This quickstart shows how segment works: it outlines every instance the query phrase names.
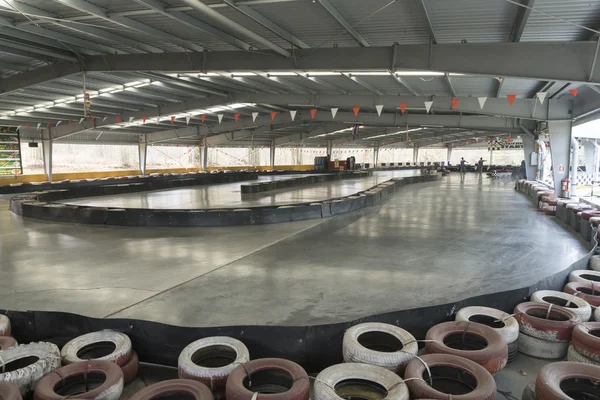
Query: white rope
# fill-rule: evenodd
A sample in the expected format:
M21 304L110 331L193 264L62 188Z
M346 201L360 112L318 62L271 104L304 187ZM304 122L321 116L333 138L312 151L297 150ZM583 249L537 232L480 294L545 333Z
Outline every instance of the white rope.
M5 372L5 367L6 365L2 357L0 355L0 361L2 368L2 374L6 373Z
M573 298L578 296L579 292L575 292L575 293L571 295L571 296L567 302L565 306L565 307L569 307L573 299Z
M552 308L553 304L549 304L548 310L546 315L546 319L550 319L549 318Z

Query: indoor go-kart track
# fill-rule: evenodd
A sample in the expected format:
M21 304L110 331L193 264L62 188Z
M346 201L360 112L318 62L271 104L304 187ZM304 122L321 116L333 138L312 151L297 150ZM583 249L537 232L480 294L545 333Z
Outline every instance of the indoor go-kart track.
M0 285L0 306L9 310L63 311L98 317L143 319L181 326L272 325L307 325L340 322L379 313L449 303L470 297L525 287L568 267L589 252L582 242L555 219L536 212L527 197L513 190L514 182L468 174L464 184L456 173L439 181L404 186L383 205L332 218L282 224L220 228L137 228L50 223L21 218L7 211L9 196L0 196ZM376 172L373 177L314 185L241 198L239 183L65 201L70 203L112 206L176 208L197 207L233 207L320 200L354 193L396 176L413 175L414 171ZM520 362L535 369L543 364L523 355ZM534 379L536 370L518 380L522 386ZM514 395L520 396L519 388L512 387Z

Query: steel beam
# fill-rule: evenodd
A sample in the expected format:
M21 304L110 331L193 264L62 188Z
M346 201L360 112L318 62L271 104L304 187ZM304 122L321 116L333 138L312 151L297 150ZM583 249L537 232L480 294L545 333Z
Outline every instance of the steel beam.
M427 22L427 26L430 34L430 38L433 44L437 44L437 39L435 33L435 31L424 0L417 0L417 1L421 6Z
M355 29L335 7L327 0L318 0L319 2L336 21L345 28L348 33L363 47L369 47L370 45L362 35Z
M67 60L73 62L79 61L75 55L69 55L65 52L53 51L38 48L38 47L26 45L7 40L1 40L0 51L7 53L38 60L53 62L57 60Z
M531 8L534 6L535 0L520 0L522 4L530 8L522 7L518 7L517 14L512 28L509 37L509 42L519 42L526 26L529 17L531 12Z
M402 78L398 76L394 73L391 70L390 72L391 76L399 83L412 93L413 95L418 96L419 96L419 93L414 89Z
M359 85L375 94L379 95L383 95L383 93L371 85L364 81L364 80L352 75L353 74L342 74L347 77Z
M447 84L449 88L449 90L453 97L457 98L457 94L453 84L450 77L448 73L445 73L444 76Z

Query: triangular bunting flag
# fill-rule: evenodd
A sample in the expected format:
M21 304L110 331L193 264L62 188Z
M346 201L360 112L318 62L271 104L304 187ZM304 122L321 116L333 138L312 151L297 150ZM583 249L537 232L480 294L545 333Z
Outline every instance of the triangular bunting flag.
M380 116L381 116L382 111L384 106L382 105L377 105L375 106L379 117Z
M508 143L509 142L512 140L511 136L508 136L507 139Z
M340 108L332 108L331 111L333 120L336 116L339 109ZM312 116L312 112L311 110L311 114ZM314 119L314 114L313 117Z
M400 110L401 108L402 114L404 114L407 107L407 103L401 103L399 106Z
M190 119L191 121L191 116L186 116L186 125L189 125Z
M427 101L425 102L424 102L426 109L427 113L429 113L433 104L433 101Z
M68 124L71 124L72 122L72 120L68 120Z
M355 106L354 108L353 106L353 110L355 117L358 116L359 110L360 112L360 108L359 106Z
M485 104L487 100L487 97L478 97L478 101L481 109L483 109Z
M277 114L278 113L274 111L272 112L271 113L271 119L274 120Z
M115 123L119 123L121 121L121 117L119 116L117 116L115 121L117 122Z
M38 123L37 125L37 129L40 129L41 123Z
M62 121L58 121L56 125L57 127L64 121L60 120Z
M547 95L547 92L538 92L536 95L539 100L541 104L543 104Z
M573 97L576 97L578 93L579 90L577 89L573 89L569 90L569 91Z
M219 124L221 124L222 120L224 115L223 114L219 114L217 115Z
M173 124L176 118L176 116L171 116L170 118L171 124Z
M314 119L317 111L317 109L311 109L310 112L312 119Z
M52 123L49 121L47 123L47 127L50 127Z
M513 105L516 98L516 94L508 94L507 97L507 99L509 103L512 106Z
M201 119L202 123L204 123L206 118L206 115L204 114L205 115L201 115Z
M297 110L291 110L290 113L292 121L295 121L296 113L297 115Z
M25 127L30 128L31 124L27 124L27 126Z
M239 113L235 113L234 116L235 122L238 122L240 115Z
M133 122L135 118L136 117L129 117L129 123Z
M257 117L258 117L259 113L257 112L253 112L252 114L252 118L253 122L255 122Z
M144 124L145 124L148 117L147 116L143 116L142 119Z
M107 120L106 119L109 117L103 117L102 121L103 119L103 122Z
M453 98L451 101L452 109L456 110L457 106L459 102L459 99L457 98Z
M80 124L82 124L85 119L86 118L81 118L79 121Z

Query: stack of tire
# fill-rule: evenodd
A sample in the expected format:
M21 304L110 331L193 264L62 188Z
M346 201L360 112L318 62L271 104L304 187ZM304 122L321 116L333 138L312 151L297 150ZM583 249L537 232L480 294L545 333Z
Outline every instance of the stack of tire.
M569 346L567 359L574 362L578 362L600 366L600 322L588 322L577 325L574 329L573 332L571 345Z
M574 362L556 362L545 365L540 370L535 381L528 385L523 392L521 400L543 400L566 399L588 399L597 398L599 391L597 382L600 382L600 367L593 365Z
M503 311L487 307L475 307L466 307L458 311L455 318L456 321L471 322L480 323L491 327L501 335L507 345L508 353L508 358L507 362L512 363L518 354L518 345L519 327L516 319Z
M17 341L11 337L11 324L10 319L6 316L0 314L0 351L5 350L9 348L14 347L18 345Z
M580 317L570 309L546 303L527 302L517 305L514 311L514 315L519 325L519 352L528 355L539 358L548 359L563 359L567 354L574 327L581 322Z
M533 302L547 304L552 304L558 307L567 308L578 316L581 322L588 322L592 316L592 309L590 305L586 300L581 298L576 294L570 294L558 291L548 290L542 290L534 292L531 296L529 301Z
M40 381L46 376L60 367L60 351L58 347L51 343L40 342L21 345L9 348L0 352L3 367L0 374L0 381L14 385L23 397L29 397ZM4 399L2 394L0 398Z

